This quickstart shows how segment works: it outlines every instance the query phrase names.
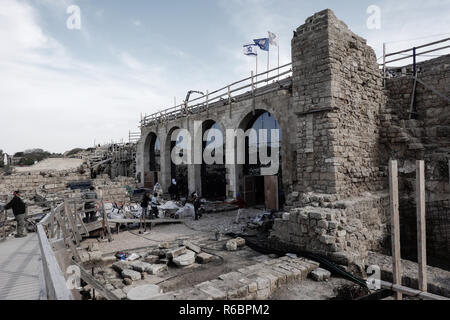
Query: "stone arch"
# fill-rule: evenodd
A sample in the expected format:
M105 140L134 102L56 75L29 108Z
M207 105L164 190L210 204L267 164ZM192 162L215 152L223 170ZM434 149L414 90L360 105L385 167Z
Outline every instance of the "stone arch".
M240 118L237 128L246 131L254 127L256 129L280 129L280 166L276 175L263 175L261 170L262 166L259 162L259 153L258 156L258 164L254 165L248 164L249 158L249 147L250 143L260 145L259 136L256 141L250 141L250 137L246 137L245 152L246 165L237 164L235 170L235 175L237 187L237 191L244 196L249 204L260 205L264 204L271 209L279 209L284 203L284 193L285 187L283 181L283 173L285 169L283 164L283 160L285 151L284 142L286 138L288 128L283 128L279 120L280 116L269 107L264 107L243 114ZM268 195L275 193L273 192L275 185L278 192L273 199ZM268 135L269 142L272 142L269 130Z
M198 141L202 141L202 155L208 143L214 143L211 137L206 134L212 128L222 131L222 145L218 147L221 148L223 154L222 163L210 164L206 164L202 156L202 164L200 167L201 191L202 196L209 199L220 200L218 199L224 200L227 196L227 171L225 163L225 140L226 130L222 123L216 119L210 117L202 122L202 129L196 134L201 134L201 140L195 140ZM207 140L210 141L204 141L205 135Z
M167 191L171 183L172 179L176 179L178 187L179 193L182 196L186 196L188 193L188 166L184 165L176 166L171 159L171 155L172 151L176 144L176 142L172 141L172 136L176 130L184 129L180 125L175 125L167 130L167 134L164 143L163 159L165 168L163 176L164 176L163 188Z
M160 151L161 150L159 141L158 136L154 131L150 131L146 136L144 144L144 155L143 159L144 161L143 165L144 173L144 187L148 188L152 188L155 183L159 181L161 168L160 163L161 156Z

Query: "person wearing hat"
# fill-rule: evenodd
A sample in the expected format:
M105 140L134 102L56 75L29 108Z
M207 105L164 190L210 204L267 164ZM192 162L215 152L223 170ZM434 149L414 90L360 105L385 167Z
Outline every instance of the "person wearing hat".
M22 199L20 197L20 191L16 191L15 190L13 199L4 207L5 210L12 209L17 223L17 231L15 237L17 238L21 238L26 237L25 218L26 220L26 206Z

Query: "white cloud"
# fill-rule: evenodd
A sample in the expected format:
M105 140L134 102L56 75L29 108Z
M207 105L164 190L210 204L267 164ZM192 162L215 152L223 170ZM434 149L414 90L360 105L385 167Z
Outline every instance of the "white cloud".
M151 109L151 105L160 105L169 94L165 91L167 87L161 74L161 67L147 66L125 51L119 55L122 64L106 66L99 66L75 59L61 44L44 32L37 22L38 18L34 9L25 3L11 0L2 0L0 14L0 70L0 120L0 148L10 153L34 147L42 147L58 153L77 146L87 147L93 144L94 140L106 142L112 139L119 140L127 136L128 130L137 130L140 112Z

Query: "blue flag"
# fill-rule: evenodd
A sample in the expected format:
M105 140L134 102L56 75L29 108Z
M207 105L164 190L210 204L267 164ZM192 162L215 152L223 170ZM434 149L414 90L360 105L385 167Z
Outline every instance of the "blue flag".
M265 51L269 51L269 38L262 38L260 39L256 39L255 38L254 43L259 46L260 49Z

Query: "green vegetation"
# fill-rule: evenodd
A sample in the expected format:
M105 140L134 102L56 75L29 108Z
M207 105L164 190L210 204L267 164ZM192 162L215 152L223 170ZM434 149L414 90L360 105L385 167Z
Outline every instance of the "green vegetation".
M72 156L80 152L84 151L84 149L80 148L77 148L73 149L67 152L65 155L68 157Z
M20 158L16 165L23 166L28 166L33 165L36 161L38 162L48 158L53 158L62 157L62 155L61 154L51 153L42 149L29 149L31 150L26 150L22 152L18 152L13 156L16 158Z

